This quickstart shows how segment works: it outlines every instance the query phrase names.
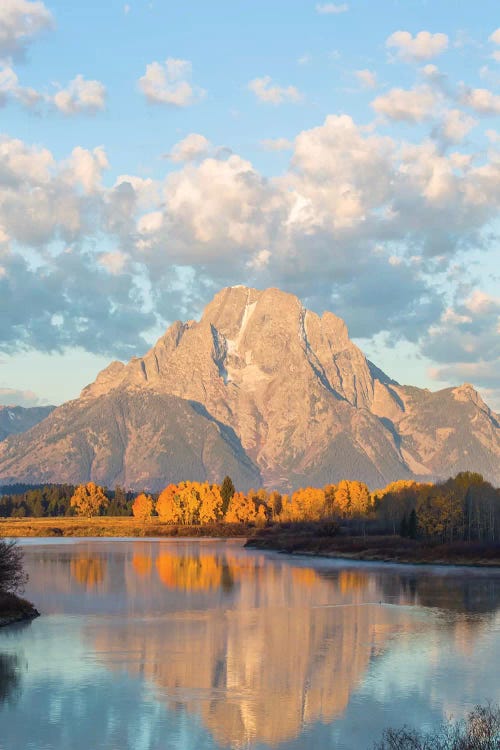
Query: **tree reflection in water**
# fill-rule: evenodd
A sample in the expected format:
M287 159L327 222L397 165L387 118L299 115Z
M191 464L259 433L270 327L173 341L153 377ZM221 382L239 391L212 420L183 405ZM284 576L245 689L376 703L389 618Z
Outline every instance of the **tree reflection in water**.
M20 692L20 684L19 661L18 657L13 654L0 653L0 708L3 703L12 702L17 698Z

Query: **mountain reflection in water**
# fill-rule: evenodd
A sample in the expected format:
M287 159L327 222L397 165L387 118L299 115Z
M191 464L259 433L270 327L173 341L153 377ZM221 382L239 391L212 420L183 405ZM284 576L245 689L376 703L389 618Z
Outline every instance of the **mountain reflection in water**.
M245 551L236 543L133 541L129 542L86 542L73 545L28 548L31 597L43 612L81 616L81 638L95 662L113 676L126 673L151 685L156 701L170 712L182 712L203 724L218 746L238 748L291 743L316 725L334 725L345 713L353 696L391 653L411 653L420 644L434 651L438 660L441 648L452 648L456 658L469 656L482 633L490 627L500 603L500 578L496 573L464 576L462 572L389 568L303 561ZM403 715L396 723L411 719Z

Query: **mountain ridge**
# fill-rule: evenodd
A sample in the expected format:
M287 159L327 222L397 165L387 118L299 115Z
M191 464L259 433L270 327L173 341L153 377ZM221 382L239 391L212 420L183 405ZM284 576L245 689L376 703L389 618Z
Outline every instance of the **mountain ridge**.
M199 420L198 428L212 446L211 461L219 464L217 456L234 456L233 471L246 488L250 481L283 490L292 490L301 485L321 485L345 478L364 481L372 487L403 478L439 478L468 468L480 471L490 480L499 483L500 433L497 416L469 383L435 392L397 383L371 362L349 338L346 322L327 310L320 316L304 307L297 297L273 288L261 290L238 285L220 290L206 307L199 321L174 322L143 357L135 357L129 363L111 362L71 403L74 414L91 413L97 399L112 400L122 394L127 410L120 432L101 426L111 442L106 448L97 438L95 421L78 418L81 435L77 435L59 407L36 429L0 444L0 478L3 482L52 475L25 457L34 451L63 474L56 481L82 481L92 478L108 485L129 478L135 483L147 479L126 449L140 423L157 450L163 451L148 429L161 411L163 442L173 431L182 442L186 436L179 415L191 422ZM155 472L155 489L170 481L173 464L190 479L194 464L177 459L172 463L164 459L162 476ZM59 460L80 450L82 458L71 468ZM141 455L144 466L155 465L153 456ZM104 456L120 453L120 461L111 464ZM148 399L149 411L140 406L141 400ZM193 447L194 436L191 432L187 445ZM205 466L206 479L215 473ZM177 455L174 444L168 449Z

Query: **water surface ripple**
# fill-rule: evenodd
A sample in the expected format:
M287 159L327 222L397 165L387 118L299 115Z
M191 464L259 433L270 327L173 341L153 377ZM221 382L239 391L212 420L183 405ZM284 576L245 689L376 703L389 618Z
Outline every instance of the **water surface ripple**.
M294 558L246 550L236 541L164 541L146 540L34 540L24 546L30 579L26 594L44 615L32 623L0 631L0 750L217 750L224 748L256 748L362 750L370 747L384 727L409 722L424 728L437 725L447 716L462 717L477 701L500 701L498 658L500 651L500 572L454 568L389 566Z

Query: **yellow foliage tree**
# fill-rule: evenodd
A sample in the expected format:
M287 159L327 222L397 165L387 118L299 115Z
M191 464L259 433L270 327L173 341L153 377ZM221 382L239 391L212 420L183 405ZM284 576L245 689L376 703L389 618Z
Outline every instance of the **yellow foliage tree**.
M92 517L99 514L108 504L108 500L102 488L93 482L77 486L73 495L70 501L70 506L76 510L77 514L81 516Z
M318 520L325 516L325 494L322 489L307 487L309 488L302 488L293 493L290 502L283 506L282 516L283 520L297 521L306 520Z
M280 516L282 509L282 495L276 491L272 491L269 496L268 504L271 514L271 516L274 520Z
M182 515L177 497L178 487L174 484L170 484L161 492L156 503L156 512L162 521L173 524L181 522Z
M350 517L350 512L351 501L350 494L350 483L346 480L341 480L335 489L333 505L335 513L342 517Z
M240 492L236 492L232 497L224 520L229 523L244 523L255 522L257 515L255 504L251 497L247 496Z
M211 485L205 483L198 486L198 492L200 500L199 515L199 519L200 523L212 523L220 519L222 515L223 502L220 487L216 485Z
M352 516L357 517L368 515L372 508L372 498L369 489L366 484L356 481L352 481L350 484L350 512Z
M201 503L200 496L200 483L188 481L183 481L177 485L176 501L178 502L181 515L180 523L188 525L198 524L199 520L199 515Z
M135 499L132 508L132 510L134 517L144 521L151 517L153 510L154 505L151 496L141 493Z

